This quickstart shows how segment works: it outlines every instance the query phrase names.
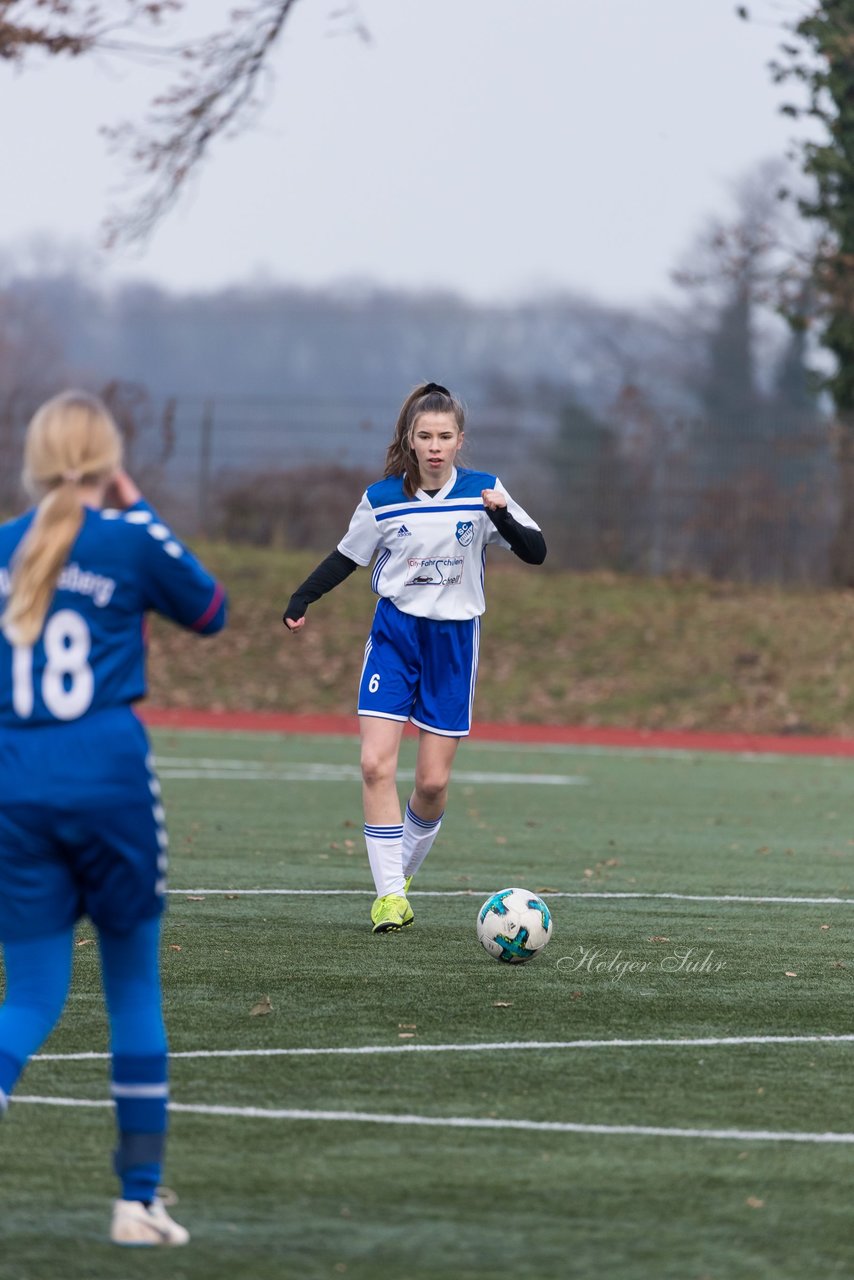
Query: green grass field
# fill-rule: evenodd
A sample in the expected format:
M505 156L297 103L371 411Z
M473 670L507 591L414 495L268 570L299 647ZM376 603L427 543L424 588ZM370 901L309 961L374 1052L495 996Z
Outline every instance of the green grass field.
M107 1096L105 1060L36 1060L28 1068L0 1135L0 1280L335 1278L531 1277L624 1280L781 1280L854 1275L851 1175L854 1144L822 1140L827 1133L853 1135L850 1042L854 996L852 770L842 761L463 745L445 826L412 896L417 924L402 935L371 936L355 739L155 733L172 840L171 893L162 956L172 1052L174 1114L166 1180L181 1196L175 1214L194 1234L188 1250L135 1253L107 1245L112 1119L109 1108L24 1102L27 1097L103 1102ZM475 911L487 893L511 883L543 891L554 911L555 933L545 953L526 966L505 966L489 958L474 938ZM104 1053L106 1037L92 929L80 928L72 997L45 1054ZM204 1114L205 1106L242 1109L245 1114ZM826 1038L760 1043L760 1036ZM412 766L413 743L404 743L404 769ZM271 1013L251 1013L267 997Z

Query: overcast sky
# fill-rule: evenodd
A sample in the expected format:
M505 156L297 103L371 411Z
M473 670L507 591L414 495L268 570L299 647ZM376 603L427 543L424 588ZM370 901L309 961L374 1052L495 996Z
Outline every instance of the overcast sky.
M358 7L373 40L366 45L329 17L336 0L300 0L277 53L266 105L251 132L220 144L181 202L142 251L113 254L99 266L107 278L144 277L176 289L206 289L251 278L313 285L366 278L391 286L443 286L479 299L508 299L542 289L575 289L611 303L643 304L670 294L669 274L708 217L730 210L732 184L765 158L784 154L794 126L777 112L784 93L770 83L767 65L784 33L771 22L800 8L790 0L762 0L765 23L748 25L736 19L732 0L362 0ZM39 234L74 243L84 260L98 245L100 221L123 177L97 128L133 116L166 81L166 70L84 59L72 65L49 61L20 73L0 64L0 252ZM219 9L193 0L195 12Z

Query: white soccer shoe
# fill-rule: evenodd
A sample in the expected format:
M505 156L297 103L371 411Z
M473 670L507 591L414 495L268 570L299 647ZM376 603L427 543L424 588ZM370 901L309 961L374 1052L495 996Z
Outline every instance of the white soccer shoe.
M114 1203L110 1237L113 1244L140 1247L161 1245L176 1246L187 1244L190 1238L189 1232L170 1217L160 1200L155 1198L147 1207L143 1202L118 1199Z

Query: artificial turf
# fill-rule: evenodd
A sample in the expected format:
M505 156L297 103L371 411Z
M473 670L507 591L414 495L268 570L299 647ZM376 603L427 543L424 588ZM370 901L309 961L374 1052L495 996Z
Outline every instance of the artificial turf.
M162 1254L119 1252L104 1242L112 1194L110 1110L14 1103L1 1132L0 1280L77 1280L164 1274L176 1280L300 1277L607 1277L611 1280L753 1280L854 1274L850 1197L853 1145L750 1139L755 1132L852 1133L850 1042L512 1048L517 1043L850 1034L854 957L850 933L851 903L724 901L725 897L854 898L851 769L838 761L464 745L440 840L415 884L416 927L400 935L373 937L367 924L370 895L352 739L155 733L172 842L171 889L163 941L164 991L172 1051L236 1051L245 1056L173 1058L172 1077L176 1104L494 1120L498 1128L430 1127L339 1119L174 1114L166 1179L181 1195L175 1214L193 1232L190 1247ZM513 883L542 891L554 910L554 938L528 966L505 966L489 958L474 938L475 910L487 893ZM92 928L81 923L70 1005L44 1053L104 1052L107 1041ZM21 1096L106 1100L106 1061L33 1061L18 1087ZM500 1125L516 1121L742 1132L735 1138L547 1131ZM249 1050L370 1048L390 1052L246 1056ZM505 1048L425 1051L426 1046L492 1045ZM311 891L300 895L254 895L269 888ZM404 743L403 767L412 768L413 745Z

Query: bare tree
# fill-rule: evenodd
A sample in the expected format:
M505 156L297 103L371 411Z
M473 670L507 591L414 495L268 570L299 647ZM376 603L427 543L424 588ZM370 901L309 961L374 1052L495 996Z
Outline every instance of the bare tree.
M154 99L142 121L104 130L113 147L131 161L131 190L127 204L109 214L105 223L107 245L145 239L175 202L218 138L238 133L251 122L260 105L264 81L269 79L271 56L299 0L247 0L232 12L226 28L198 38L171 43L155 38L167 34L168 19L194 9L193 0L0 0L0 60L23 65L38 54L78 58L94 52L153 60L170 68L169 83ZM343 0L329 14L338 27L366 42L370 39L355 0ZM203 14L203 0L194 5Z

